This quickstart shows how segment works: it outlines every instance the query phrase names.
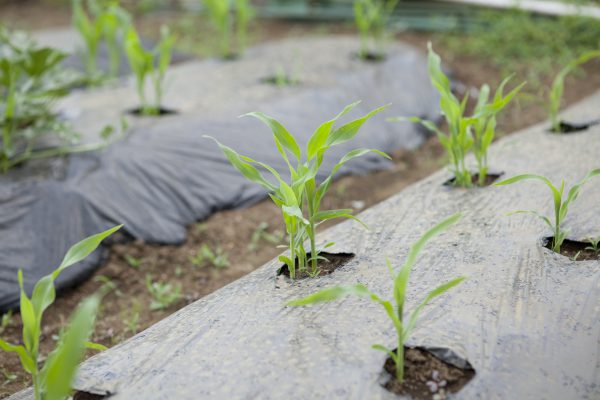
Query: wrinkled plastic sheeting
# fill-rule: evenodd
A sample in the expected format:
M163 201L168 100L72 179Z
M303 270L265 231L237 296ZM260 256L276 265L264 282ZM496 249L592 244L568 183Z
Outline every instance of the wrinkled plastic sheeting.
M0 309L16 305L18 298L17 270L23 267L27 289L56 267L69 246L86 236L122 222L125 231L135 238L155 243L176 244L186 240L186 226L218 210L245 206L264 198L266 194L262 188L245 180L227 161L214 142L202 136L210 135L244 154L267 163L283 173L288 170L275 149L270 129L254 118L211 119L211 109L140 123L126 139L100 152L72 155L67 163L58 164L56 173L41 176L37 170L29 179L22 178L35 163L1 178L0 195L0 234L3 239L0 245ZM340 112L349 102L359 99L364 100L344 121L355 118L383 104L394 102L394 110L412 110L414 114L429 118L437 118L437 100L427 78L425 60L413 51L398 54L382 64L345 72L338 67L337 83L326 88L309 87L277 96L249 106L231 105L246 111L259 110L279 118L304 144L317 126ZM385 121L388 111L367 122L355 141L332 148L324 159L320 180L346 152L355 147L367 147L389 152L402 148L413 149L424 141L423 131L410 124L392 124ZM82 264L63 272L56 283L59 288L70 286L85 278L98 265L100 253L95 253ZM388 167L390 162L377 155L371 154L348 163L341 173L363 173ZM237 88L235 83L231 85L229 98L234 102ZM334 41L329 41L332 50L326 57L336 57ZM105 104L107 92L102 91L100 104ZM312 69L324 66L315 61ZM256 82L262 76L252 77ZM337 57L349 55L341 52Z
M391 284L384 257L389 257L393 265L400 268L412 243L430 227L456 212L463 212L463 219L428 245L417 260L410 279L407 302L412 309L433 287L462 275L468 279L439 298L424 310L409 344L449 349L473 365L477 376L452 398L462 399L599 399L598 366L600 326L598 316L600 267L597 261L574 262L541 246L541 239L550 234L543 222L528 214L506 215L516 209L535 209L551 214L552 202L548 188L536 181L512 185L468 190L450 188L442 184L451 177L443 170L359 215L370 231L349 220L318 235L318 242L337 241L332 252L352 252L357 255L346 265L327 276L300 281L287 286L276 285L277 259L247 276L190 305L125 342L88 360L82 366L75 387L79 390L99 394L111 394L111 399L207 399L211 398L312 399L380 399L395 398L380 386L385 355L370 348L376 342L391 348L395 346L394 328L379 305L353 296L335 302L299 308L284 308L285 303L333 285L362 283L385 298L391 298ZM554 181L564 179L572 183L582 178L589 170L600 167L600 127L574 135L551 135L544 124L504 139L492 146L490 158L493 168L504 172L506 177L528 172L544 174ZM565 222L573 240L600 235L600 179L593 180L584 188ZM585 113L600 104L600 94L577 109Z

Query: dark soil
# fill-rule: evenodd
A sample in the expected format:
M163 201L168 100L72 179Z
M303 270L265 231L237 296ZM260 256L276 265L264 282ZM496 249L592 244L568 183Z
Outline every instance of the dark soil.
M318 255L327 259L325 260L319 259L318 261L317 268L318 272L315 276L322 276L331 274L337 269L348 263L355 255L350 253L332 253L322 252ZM296 275L295 279L301 279L312 278L308 271L298 271L298 260L296 257ZM278 269L277 274L278 276L283 275L290 278L290 272L287 265L284 265ZM309 252L306 256L310 259L311 255Z
M592 245L588 242L582 242L565 239L561 247L560 255L567 257L573 261L579 261L600 260L600 252L596 252L592 249L588 249ZM549 237L544 239L545 243L544 247L552 250L552 245L553 237Z
M482 187L490 186L500 178L504 173L488 173L485 178L484 183ZM476 173L472 175L471 180L473 187L479 187L479 175L480 174ZM452 178L444 183L444 186L456 187L455 182L457 178Z
M551 129L550 132L555 133L561 133L565 134L581 132L586 130L592 126L600 124L600 120L595 120L585 123L573 123L564 121L560 121L558 129Z
M367 52L367 53L363 55L359 53L353 53L352 56L353 59L358 59L367 62L372 63L376 63L384 61L384 60L388 57L384 54L373 52Z
M273 85L285 87L291 87L300 85L300 82L292 77L286 75L282 77L277 76L273 75L272 76L268 76L259 80L261 81L259 82Z
M392 377L385 385L386 389L396 394L403 395L407 395L416 400L442 400L446 399L449 393L456 393L461 389L475 376L475 372L472 368L462 369L443 361L424 349L420 348L413 348L405 347L405 356L404 381L401 383L395 379L396 366L391 357L387 359L384 368Z
M179 246L164 246L135 241L113 245L107 262L93 274L91 278L76 288L60 293L56 301L46 313L43 323L43 337L41 341L41 352L44 356L56 345L53 336L57 334L79 302L97 290L108 279L117 287L105 298L92 340L111 347L143 330L184 306L210 293L247 274L282 252L272 240L260 239L256 246L249 246L250 240L260 223L268 224L267 233L280 237L282 229L280 211L268 200L246 208L217 212L205 221L188 227L187 241ZM351 208L358 212L386 199L411 184L442 168L445 163L444 149L433 136L420 148L414 151L400 151L393 154L394 164L393 168L368 175L344 177L335 182L323 203L323 209ZM427 42L432 41L443 58L455 72L454 78L462 82L467 90L489 83L496 84L502 79L500 71L485 60L453 54L450 50L435 45L439 38L436 34L405 32L396 37L425 51ZM69 9L29 1L0 6L0 19L22 29L29 29L70 24ZM262 21L254 25L253 43L293 36L346 33L354 32L346 25L324 25L277 21ZM498 118L498 137L547 119L547 113L540 104L524 101L514 101ZM596 62L583 65L585 76L568 76L565 89L564 102L568 106L600 89L600 69ZM13 354L0 353L0 398L4 398L30 385L29 377L22 371L18 357ZM145 285L145 276L151 273L153 280L182 286L183 298L165 310L150 311L151 296ZM196 266L190 260L204 243L212 249L219 247L227 254L231 265L226 268L218 269L210 265ZM149 15L138 21L145 33L156 32L161 23L174 23L180 16L173 14ZM12 343L21 342L21 321L18 313L0 334L2 338ZM194 24L194 34L210 33L209 27ZM319 227L323 229L332 226L334 222L329 222Z

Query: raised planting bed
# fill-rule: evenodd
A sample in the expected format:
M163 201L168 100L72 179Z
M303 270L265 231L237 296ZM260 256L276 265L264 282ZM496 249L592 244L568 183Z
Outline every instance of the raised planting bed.
M427 229L456 212L463 212L463 218L424 249L413 269L406 301L411 307L436 285L462 275L468 278L425 309L408 345L436 349L435 354L460 366L467 360L474 370L474 378L453 396L466 399L597 398L600 394L596 380L600 326L597 319L599 260L575 261L543 247L544 238L551 234L543 223L531 215L506 215L517 209L534 209L549 215L552 207L548 189L543 184L521 184L465 190L444 186L450 175L443 170L359 215L372 229L366 231L348 221L320 234L319 242L337 241L328 252L354 253L355 257L329 275L292 283L276 276L281 263L274 260L253 273L192 304L122 344L91 358L82 365L75 387L81 391L117 399L278 398L395 398L383 386L388 378L383 368L387 356L370 348L376 342L392 348L396 338L392 325L378 304L350 297L340 301L301 308L286 308L285 303L334 285L362 283L379 294L389 293L391 284L385 260L387 256L395 267L403 263L409 248ZM501 140L492 146L492 167L508 177L523 173L539 173L556 182L565 179L572 184L600 164L600 127L572 135L549 135L546 122ZM580 241L600 235L600 219L597 208L600 198L599 178L589 182L571 208L564 226L571 229L567 238ZM576 119L599 107L599 93L568 111Z
M283 160L274 161L277 153L271 144L271 134L259 121L234 118L248 111L260 111L280 118L304 145L315 128L341 111L350 99L364 100L352 114L345 117L347 121L387 102L394 102L393 112L433 119L437 117L437 99L429 83L423 55L411 47L398 45L384 62L366 64L354 59L355 43L351 38L343 38L290 40L267 44L250 51L247 57L233 62L205 61L173 67L172 84L167 96L182 102L178 114L162 118L137 118L130 124L135 127L124 140L116 142L104 151L74 155L64 159L50 159L26 165L0 177L1 186L0 231L4 239L0 253L0 310L14 306L18 301L17 270L25 266L25 285L28 289L58 261L69 245L78 239L118 223L126 225L124 231L134 238L154 243L177 244L186 241L186 226L207 217L216 210L245 206L266 197L266 191L250 185L231 168L214 143L202 136L208 134L256 159L264 160L280 171L287 169ZM137 100L133 86L122 89L101 89L72 94L61 106L72 119L74 127L90 137L107 122L117 122L127 109L136 105ZM381 117L368 122L352 146L374 148L389 152L418 147L427 138L422 129L408 124L390 124ZM301 77L303 84L283 89L260 81L280 58L286 56L305 65ZM374 154L349 163L340 173L362 173L389 167L392 163ZM77 270L66 271L57 281L58 287L63 288L81 281L98 265L100 254L95 254ZM349 149L344 143L329 154L324 161L324 173ZM296 46L301 53L298 59L294 52ZM323 55L314 60L313 54Z

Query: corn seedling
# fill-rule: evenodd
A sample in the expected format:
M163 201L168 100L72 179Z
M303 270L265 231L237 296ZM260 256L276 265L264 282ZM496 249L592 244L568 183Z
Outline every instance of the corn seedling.
M594 252L596 254L600 254L600 236L597 236L599 237L587 239L590 244L590 246L586 246L585 250L589 250Z
M526 174L518 175L494 184L498 186L510 184L526 180L537 180L543 182L551 190L553 199L554 209L554 221L536 211L530 210L519 210L510 214L523 213L529 213L538 217L554 232L554 236L551 245L553 252L560 253L562 245L568 233L562 226L568 212L570 205L577 199L584 184L588 182L591 178L600 174L600 169L596 169L591 171L580 181L571 187L565 197L565 182L563 179L559 187L555 186L549 179L543 176L534 174Z
M13 352L18 355L24 370L31 375L35 400L67 399L71 390L71 384L77 370L77 366L83 357L86 347L97 349L103 348L103 346L87 342L93 328L96 314L100 304L101 296L97 294L90 297L82 302L74 313L67 328L60 335L56 347L48 356L41 369L38 362L40 358L39 348L42 331L41 324L44 312L55 301L55 293L54 282L62 271L84 259L95 250L105 238L121 227L117 226L104 232L89 237L76 244L69 249L59 267L50 274L40 279L34 287L31 298L26 294L24 286L23 274L20 270L18 276L20 288L20 310L23 326L23 344L15 345L10 344L0 339L0 348L7 352Z
M80 77L71 71L60 68L60 62L66 57L65 53L49 48L36 46L26 35L19 32L13 33L0 29L0 107L0 128L2 137L0 143L0 172L5 173L12 167L31 159L57 156L70 153L101 149L108 144L108 139L115 129L106 126L101 134L102 142L75 146L79 135L52 110L53 102L69 93L70 88L79 83ZM61 146L52 148L41 148L40 139L50 133L60 138Z
M181 290L181 285L179 284L175 286L169 283L153 282L151 275L146 275L146 286L153 299L150 304L150 311L164 310L176 302L182 297Z
M448 134L441 131L434 122L415 117L401 117L389 119L392 121L408 121L421 124L427 129L435 133L448 154L450 169L454 176L454 185L467 188L472 187L473 179L471 171L465 162L465 158L469 151L473 150L479 169L479 176L478 185L484 185L488 170L488 149L495 135L496 121L496 116L512 99L520 90L524 84L519 85L505 96L503 96L504 86L508 83L508 78L504 80L497 90L491 103L489 99L490 89L486 84L482 87L474 115L470 117L465 116L465 110L468 98L466 95L461 102L452 94L450 81L443 71L441 65L441 58L434 52L429 42L428 71L433 85L440 95L440 106L448 126Z
M564 92L564 82L568 74L569 74L579 66L584 63L594 58L600 57L600 50L587 52L571 62L563 69L558 73L553 82L550 90L548 108L553 132L561 132L561 122L558 116L562 101L562 97Z
M148 51L144 49L137 33L133 27L129 28L126 34L125 41L125 50L131 69L136 77L136 87L141 104L140 111L142 115L148 115L152 116L160 114L161 104L164 88L164 80L166 72L171 60L171 55L175 39L166 26L161 26L161 39L153 51ZM150 78L154 93L154 97L152 101L147 101L146 90L146 80Z
M233 48L232 41L233 31L235 28L235 36L237 53L242 54L247 44L247 39L248 25L254 15L254 11L250 4L250 0L203 0L204 7L207 9L210 20L220 36L219 51L222 58L226 59L234 57L236 53Z
M420 313L429 302L463 281L464 277L457 278L443 284L430 292L420 304L405 319L405 296L412 268L423 247L435 236L446 230L460 219L461 214L455 214L427 231L410 249L406 261L398 272L394 271L390 261L386 260L393 286L393 301L385 300L369 290L366 286L359 284L348 286L337 286L325 289L299 300L288 302L288 306L301 306L316 303L333 301L351 295L369 299L378 303L383 307L394 326L397 334L397 341L395 350L379 344L373 345L373 349L383 351L391 357L396 367L396 379L401 383L404 379L404 345L415 327Z
M101 22L102 30L109 56L109 75L114 78L118 77L121 60L121 47L119 43L121 36L125 34L126 28L131 25L131 16L126 10L121 7L118 0L111 0L102 10L98 18Z
M316 228L322 221L339 218L347 218L357 220L352 214L352 209L321 210L321 203L330 186L336 172L347 162L355 158L372 152L388 158L386 154L374 149L356 149L349 152L335 165L327 178L318 185L317 176L326 152L332 147L353 139L366 121L387 107L380 107L359 118L339 127L334 127L339 118L351 111L358 103L353 103L345 108L340 114L319 126L308 141L304 159L301 149L293 135L278 121L262 113L256 112L247 115L257 118L270 127L278 151L289 168L290 176L287 181L273 168L263 163L237 153L231 148L220 143L213 138L229 161L244 177L268 190L271 199L281 209L287 233L289 237L289 255L283 255L278 258L287 265L291 278L294 279L296 274L296 261L299 269L314 277L319 273L317 263L320 258L315 239ZM275 179L276 185L265 178L258 168L268 171ZM310 253L306 252L304 241L310 241Z
M218 269L222 269L230 266L228 259L228 254L218 247L213 251L207 244L203 244L194 257L190 257L189 259L192 264L196 266L203 266L207 262L211 265Z
M360 47L359 56L363 59L369 58L370 56L376 59L382 59L385 55L385 43L387 39L387 28L389 19L399 0L354 0L354 11L355 23L360 35ZM370 51L370 42L374 42L375 50Z
M103 35L103 21L99 18L92 19L84 9L83 0L72 0L72 17L73 25L79 33L85 44L84 61L86 72L89 79L93 81L97 79L98 72L97 67L97 58L99 46ZM88 6L91 11L98 8L96 1L88 1Z

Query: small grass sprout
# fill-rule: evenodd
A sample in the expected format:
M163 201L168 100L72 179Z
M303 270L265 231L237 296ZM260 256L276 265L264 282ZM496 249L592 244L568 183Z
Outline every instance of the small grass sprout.
M160 114L162 98L164 93L164 80L166 72L170 64L175 38L170 32L168 26L162 25L160 32L160 40L152 52L145 50L134 27L131 26L128 30L125 37L125 50L131 69L136 77L136 87L141 104L140 111L142 115L151 116L155 116ZM147 101L146 86L147 79L150 79L154 95L152 101Z
M351 295L369 299L381 305L392 322L397 334L396 350L394 350L380 344L373 345L373 349L383 351L391 357L396 367L396 378L401 384L404 379L404 346L416 325L419 315L426 305L434 299L460 283L466 278L462 277L451 280L439 286L427 294L423 301L409 314L405 316L405 296L412 268L419 254L425 245L435 236L441 233L457 222L461 218L461 214L455 214L440 223L429 230L415 243L411 247L404 265L396 273L389 260L386 260L393 286L393 301L385 300L369 290L366 286L359 284L348 286L337 286L325 289L301 299L288 302L287 306L302 306L310 304L333 301Z
M227 59L233 58L238 54L242 54L247 44L247 35L249 23L254 16L254 10L251 6L249 0L203 0L204 7L207 9L209 17L213 25L218 32L220 39L219 48L219 52L222 58ZM236 50L234 50L232 38L234 29L235 29Z
M222 269L230 266L228 259L228 253L224 252L219 246L213 251L207 244L203 244L200 248L195 256L189 258L191 263L196 266L203 266L207 262L211 265L218 269Z
M561 253L561 247L568 233L563 227L563 223L567 215L570 206L578 197L582 188L591 178L600 174L600 168L591 171L580 181L573 185L568 191L565 198L565 182L563 179L559 186L555 186L549 179L541 175L533 174L526 174L518 175L494 184L497 186L506 185L526 180L537 180L542 182L551 190L554 207L554 220L533 210L522 210L516 211L510 214L523 213L529 213L534 215L541 219L552 230L554 234L551 246L553 251L557 253Z
M564 83L567 76L569 74L578 67L583 64L592 59L600 57L600 50L586 52L576 59L572 61L558 73L553 82L549 93L548 110L550 116L552 131L555 132L561 132L561 122L558 115L562 102L562 98L564 91Z
M20 288L20 310L23 326L23 344L15 345L10 344L0 339L0 349L17 354L25 371L31 375L35 400L66 400L71 392L71 384L73 380L79 363L83 357L86 347L96 349L103 349L103 346L88 342L100 304L101 294L96 294L82 301L72 316L67 328L60 333L55 349L49 354L41 368L39 364L40 356L40 339L42 335L42 321L44 312L55 301L55 291L54 282L62 271L84 259L96 249L103 240L122 226L117 226L104 232L89 237L72 246L67 252L59 267L48 275L40 279L33 288L31 298L25 293L23 274L20 269L18 276Z
M126 261L128 265L135 269L139 269L139 268L141 265L141 260L135 257L128 254L125 254L124 256L124 260Z
M149 273L146 277L146 286L153 299L150 304L150 310L152 311L163 310L169 307L179 300L182 296L181 289L181 284L173 285L169 283L154 282L152 277Z
M487 84L481 88L476 107L472 116L466 116L467 95L461 101L452 93L450 80L442 70L440 56L435 53L430 42L428 48L428 69L431 81L433 85L440 95L440 106L448 127L448 134L442 132L434 122L415 117L400 117L388 119L392 121L408 121L421 124L427 129L435 133L448 154L450 171L454 174L453 185L469 189L473 184L473 175L465 160L466 155L472 150L477 161L479 175L477 184L481 186L485 184L488 168L488 149L495 136L496 122L496 116L518 93L525 83L521 84L504 96L504 89L510 78L505 79L496 91L494 96L490 102L490 88Z
M262 121L271 129L276 147L288 167L290 175L286 181L275 169L264 163L239 154L232 149L213 138L229 161L244 177L268 190L270 198L281 210L289 241L289 255L283 255L278 258L287 265L291 278L296 279L296 269L314 277L319 273L317 263L320 258L315 238L317 226L323 221L340 218L348 218L361 222L352 213L352 209L321 210L321 203L331 184L336 173L346 162L369 153L375 153L387 158L386 154L374 149L359 148L349 152L341 158L324 181L317 183L317 177L326 153L330 148L353 139L367 120L384 110L387 106L378 108L357 119L338 127L334 126L338 119L350 112L359 102L350 105L332 119L320 125L308 141L304 155L294 136L278 121L260 112L246 114ZM275 180L275 184L265 178L258 168L268 171ZM310 242L310 252L306 251L305 241Z
M282 232L272 233L268 233L269 224L265 222L261 222L256 228L252 234L250 240L250 242L248 246L248 250L252 251L256 251L258 249L258 245L261 240L264 240L272 244L278 244L282 242L284 238Z
M600 254L600 236L599 236L595 238L589 238L588 241L590 244L590 246L588 246L584 249L586 250L593 251L596 255Z
M0 334L2 333L11 325L12 321L13 314L12 310L10 310L5 313L2 316L0 320Z

